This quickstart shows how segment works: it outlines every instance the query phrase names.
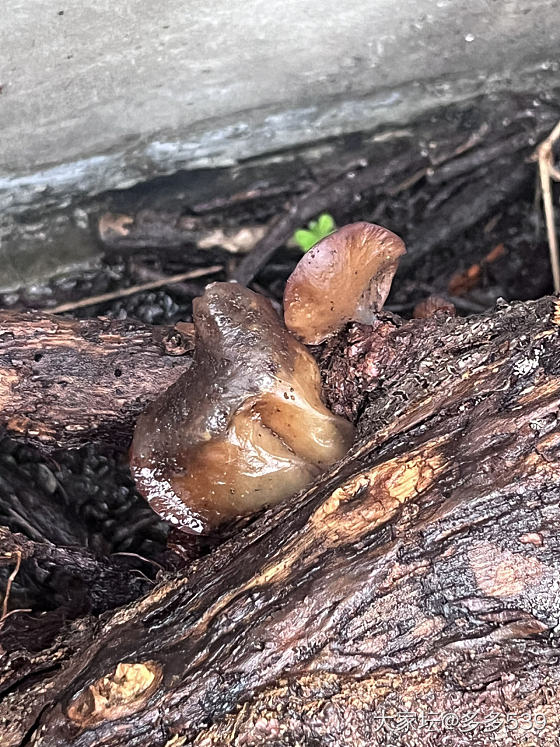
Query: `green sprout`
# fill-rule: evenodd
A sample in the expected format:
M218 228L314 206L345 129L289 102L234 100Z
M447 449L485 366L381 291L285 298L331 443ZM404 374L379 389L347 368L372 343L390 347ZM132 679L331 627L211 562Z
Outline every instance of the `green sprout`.
M318 242L335 231L336 227L335 221L331 215L327 213L323 213L317 219L308 223L307 229L300 229L296 230L293 236L294 242L298 244L301 249L304 253L310 250Z

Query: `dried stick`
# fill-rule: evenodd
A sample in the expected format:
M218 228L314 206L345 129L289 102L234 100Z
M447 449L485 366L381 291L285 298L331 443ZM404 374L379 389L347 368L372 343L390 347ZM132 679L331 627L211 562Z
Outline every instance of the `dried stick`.
M560 293L560 261L559 257L551 183L551 178L560 181L560 173L554 166L552 149L554 144L560 137L560 120L549 135L538 147L536 153L538 161L540 181L547 233L551 266L553 277L554 291Z
M15 614L28 613L33 611L32 608L17 608L19 609L14 609L9 611L6 615L1 618L0 619L0 628L4 623L6 619Z
M223 265L214 265L207 268L202 268L170 276L161 277L159 279L110 292L82 299L78 301L65 303L48 310L49 312L54 314L66 312L85 307L129 296L141 292L183 282L183 281L200 277L216 273L223 269Z
M138 262L131 262L129 265L130 270L137 280L144 283L161 280L165 277L162 273L148 267L142 263ZM194 282L184 282L180 283L173 283L171 287L173 291L173 293L182 297L191 299L201 293L200 285Z
M15 551L16 558L16 564L13 570L8 577L6 585L6 589L2 606L2 614L0 617L0 624L8 615L8 609L9 599L13 582L19 571L21 564L22 556L21 551Z

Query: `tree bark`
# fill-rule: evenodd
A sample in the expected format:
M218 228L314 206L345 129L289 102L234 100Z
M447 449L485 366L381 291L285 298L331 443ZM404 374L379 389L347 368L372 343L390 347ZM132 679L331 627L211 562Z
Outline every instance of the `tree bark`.
M93 553L84 548L64 546L58 547L51 543L33 541L19 533L13 533L4 527L0 527L0 566L13 567L20 564L31 566L34 572L48 588L52 595L51 606L57 614L52 616L55 622L62 615L68 619L91 613L97 615L135 600L152 586L154 582L145 574L152 571L147 560L140 564L134 555L115 555L109 557ZM39 625L33 625L33 620L27 620L30 635L49 634L52 626L46 624L43 616ZM143 573L138 572L137 565L143 565ZM21 634L24 629L16 629L16 634ZM37 637L32 643L37 646Z
M48 647L35 651L18 641L16 615L4 621L0 675L2 744L86 747L213 745L486 745L495 739L500 745L557 745L560 698L558 623L560 616L560 420L560 308L552 298L505 306L485 315L466 319L439 317L404 322L387 316L371 328L356 326L325 348L321 361L330 406L354 417L360 437L346 458L308 490L271 509L216 550L173 577L167 577L143 599L102 618L84 618L63 629Z
M81 321L56 316L33 313L17 313L0 311L0 423L10 435L25 436L29 442L44 448L77 446L94 439L107 441L112 444L126 446L130 438L134 421L149 401L174 381L189 365L192 337L182 324L182 331L169 327L152 327L129 321L118 321L101 318Z

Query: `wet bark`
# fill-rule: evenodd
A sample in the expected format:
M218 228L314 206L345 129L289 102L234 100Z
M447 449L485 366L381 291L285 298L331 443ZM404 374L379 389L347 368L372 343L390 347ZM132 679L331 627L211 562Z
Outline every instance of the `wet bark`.
M5 648L0 669L0 721L5 745L53 747L268 745L486 745L495 737L502 745L557 745L560 696L558 621L560 614L560 314L553 299L501 307L492 313L467 319L440 317L405 322L388 316L372 328L354 327L320 353L326 392L332 407L354 418L361 437L346 458L309 490L268 511L234 537L178 575L166 578L142 600L103 617L77 620L39 651L31 650L5 621L0 643Z
M57 614L43 616L40 620L26 619L24 627L19 627L17 623L13 628L17 637L27 628L30 637L27 645L38 646L37 633L43 646L45 632L52 627L45 624L47 619L58 620L59 626L61 616L70 619L87 614L97 615L128 603L149 590L154 583L146 574L155 575L147 560L143 564L143 573L137 570L138 562L134 555L115 555L108 557L77 546L56 546L49 542L36 542L19 533L13 533L4 527L0 527L0 565L11 570L18 564L18 579L25 573L34 575L50 592L50 611ZM13 589L7 600L12 601Z
M77 446L94 439L127 446L135 418L160 391L171 384L189 364L192 344L189 334L170 327L152 327L129 321L118 321L101 318L81 321L39 313L15 313L3 311L0 315L0 423L10 435L26 437L29 442L44 448Z

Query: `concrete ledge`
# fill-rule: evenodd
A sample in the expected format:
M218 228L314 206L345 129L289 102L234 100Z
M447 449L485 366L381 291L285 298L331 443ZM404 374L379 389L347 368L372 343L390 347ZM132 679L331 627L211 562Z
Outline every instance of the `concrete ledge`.
M183 168L230 164L238 160L334 135L402 122L430 107L505 87L515 90L541 89L558 80L558 51L560 39L560 5L554 0L376 0L368 3L363 0L286 0L280 4L259 0L164 2L102 0L86 7L76 0L53 4L52 0L7 0L0 31L0 133L0 210L23 211L31 205L60 205L76 194L91 194Z

